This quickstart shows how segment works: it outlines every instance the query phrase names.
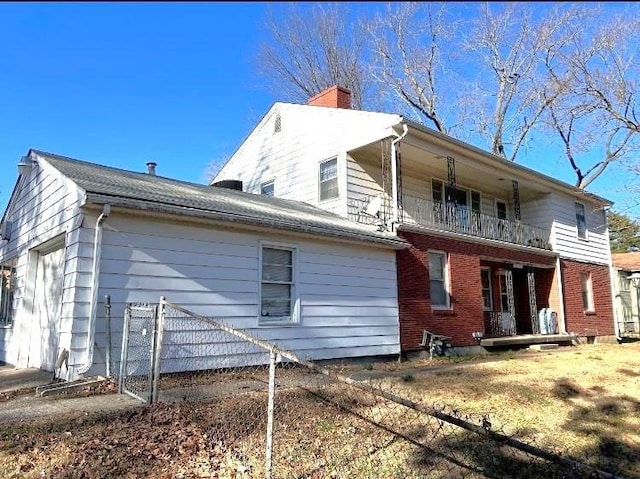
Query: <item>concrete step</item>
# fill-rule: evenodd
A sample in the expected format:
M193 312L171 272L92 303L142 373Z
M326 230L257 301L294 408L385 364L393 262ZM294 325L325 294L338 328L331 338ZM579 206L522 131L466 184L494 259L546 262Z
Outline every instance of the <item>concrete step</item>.
M530 345L528 349L535 351L539 351L554 350L559 348L559 345L555 343L548 343L544 344L540 344Z

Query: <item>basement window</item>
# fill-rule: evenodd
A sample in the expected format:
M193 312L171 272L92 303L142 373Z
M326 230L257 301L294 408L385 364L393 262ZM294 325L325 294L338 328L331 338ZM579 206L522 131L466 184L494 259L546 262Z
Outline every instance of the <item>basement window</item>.
M0 327L8 327L12 325L13 321L13 302L16 280L16 274L17 258L13 258L12 260L0 264Z

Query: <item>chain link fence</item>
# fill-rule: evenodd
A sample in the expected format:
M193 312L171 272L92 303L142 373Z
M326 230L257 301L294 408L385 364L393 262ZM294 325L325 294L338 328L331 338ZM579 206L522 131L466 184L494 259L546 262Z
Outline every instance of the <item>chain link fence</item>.
M157 311L154 338L146 381L153 389L143 400L188 405L192 421L207 456L209 477L293 478L507 478L608 478L619 477L545 447L521 441L483 415L473 416L426 403L423 397L404 388L402 383L383 376L357 380L341 375L335 367L321 365L214 319L197 314L162 299ZM143 362L138 356L123 352L122 385L134 380L125 377L144 371ZM142 316L139 321L146 321L149 309L136 304L127 309L129 316ZM130 332L124 344L142 351ZM146 326L130 320L137 332ZM138 368L127 365L134 355Z

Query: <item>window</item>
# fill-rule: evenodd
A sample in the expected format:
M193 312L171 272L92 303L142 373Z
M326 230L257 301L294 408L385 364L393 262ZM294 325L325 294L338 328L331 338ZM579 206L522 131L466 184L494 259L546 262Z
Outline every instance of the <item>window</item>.
M503 220L507 219L507 207L505 202L497 200L496 203L496 214L498 219L502 219Z
M261 195L272 197L274 196L274 180L270 180L261 184Z
M17 257L7 262L0 264L0 327L10 326L13 321L13 301L16 279L16 275Z
M575 205L576 214L576 218L578 237L583 239L587 239L587 230L584 204L576 202Z
M437 252L429 252L429 269L431 305L435 308L449 308L450 302L448 283L448 266L447 256L445 253Z
M502 312L510 312L509 301L509 292L507 286L507 271L500 271L499 275L500 297L500 304Z
M294 250L290 248L272 247L263 246L262 250L261 273L261 303L260 322L289 322L293 321L292 308L294 293Z
M585 311L593 312L594 310L591 274L589 273L580 273L580 279L581 291L582 295L583 307Z
M483 308L486 310L492 310L493 308L492 292L491 277L491 270L488 268L482 268L481 271L482 296L483 298Z
M274 134L277 133L279 133L281 130L282 125L281 124L281 117L279 113L277 113L274 122Z
M319 197L321 201L332 199L339 196L338 185L337 162L337 158L334 158L320 163L319 186Z

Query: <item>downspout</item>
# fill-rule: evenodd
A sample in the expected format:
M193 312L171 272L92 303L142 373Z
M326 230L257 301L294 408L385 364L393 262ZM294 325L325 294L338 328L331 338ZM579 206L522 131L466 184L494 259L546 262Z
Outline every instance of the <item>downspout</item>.
M398 194L398 187L397 156L396 144L402 140L408 134L408 127L405 122L403 125L403 133L395 138L391 144L391 160L392 182L392 197L393 213L391 227L392 230L399 221Z
M110 214L111 208L111 204L104 204L102 212L96 222L95 229L93 259L91 282L91 297L89 323L87 332L86 353L86 358L84 363L77 371L78 374L84 374L90 369L93 364L94 347L95 339L95 327L97 307L98 284L100 265L100 261L102 237L102 227L103 223Z

